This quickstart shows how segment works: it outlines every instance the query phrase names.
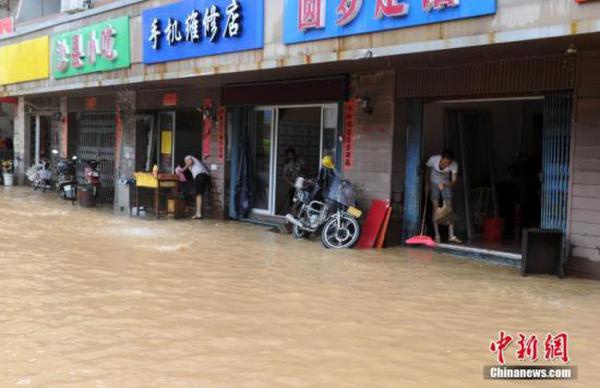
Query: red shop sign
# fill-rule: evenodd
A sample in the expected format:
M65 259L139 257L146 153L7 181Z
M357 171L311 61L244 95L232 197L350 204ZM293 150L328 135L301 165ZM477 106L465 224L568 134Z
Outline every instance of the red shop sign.
M85 106L86 110L95 110L97 107L97 98L93 97L89 97L91 98L86 98L85 102Z
M176 106L177 104L178 98L178 94L176 93L165 93L163 96L163 106Z

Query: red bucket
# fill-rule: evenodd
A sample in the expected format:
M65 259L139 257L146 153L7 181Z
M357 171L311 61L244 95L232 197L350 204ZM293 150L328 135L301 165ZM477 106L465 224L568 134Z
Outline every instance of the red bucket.
M484 240L492 242L498 242L503 240L504 228L504 218L486 218L484 221Z

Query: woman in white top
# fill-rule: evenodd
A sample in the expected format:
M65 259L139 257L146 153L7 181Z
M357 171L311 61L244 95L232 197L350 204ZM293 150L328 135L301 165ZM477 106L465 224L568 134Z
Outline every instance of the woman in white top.
M193 177L194 181L194 190L196 197L196 211L192 219L202 219L202 203L203 195L207 185L209 184L210 176L206 165L200 160L190 155L185 157L185 168L183 169L189 170Z

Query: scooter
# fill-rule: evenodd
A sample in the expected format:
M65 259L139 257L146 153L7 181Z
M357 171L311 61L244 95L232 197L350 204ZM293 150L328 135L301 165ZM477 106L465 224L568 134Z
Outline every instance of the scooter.
M323 196L314 181L300 177L295 182L294 208L298 215L288 214L285 218L293 225L292 232L295 238L303 238L312 233L320 233L322 243L326 248L335 249L345 249L350 248L358 241L360 234L360 227L358 220L363 212L354 207L354 195L351 182L341 180L337 175L323 200L316 200L319 195Z
M63 158L57 158L56 168L57 176L56 189L59 197L66 200L70 200L74 203L77 198L77 186L75 162L77 161L77 157L73 156L71 160ZM53 155L58 155L58 150L52 150Z
M97 203L99 197L101 186L101 176L98 168L100 163L100 160L83 160L87 165L84 170L84 176L85 184L91 188L93 197L95 202Z

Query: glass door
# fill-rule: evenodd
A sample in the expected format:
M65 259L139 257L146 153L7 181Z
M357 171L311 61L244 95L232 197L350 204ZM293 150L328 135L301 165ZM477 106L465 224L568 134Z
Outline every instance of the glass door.
M330 104L322 106L322 117L321 140L321 151L320 160L325 156L331 156L335 162L337 167L341 161L338 157L338 147L340 144L338 132L339 120L339 112L337 104Z
M273 204L272 192L273 182L273 157L275 118L275 110L267 108L263 109L259 108L255 112L254 124L250 138L251 144L251 159L253 167L253 200L255 213L272 214Z
M175 112L159 112L159 142L160 146L159 159L159 170L162 172L166 172L170 173L174 171L174 152L175 146L174 142L175 136L174 137L175 127Z
M253 172L252 185L253 213L269 215L284 215L290 211L293 188L288 181L290 177L285 175L285 171L295 171L285 166L290 163L289 155L291 150L304 167L302 173L309 177L317 178L322 156L329 155L338 163L340 142L338 133L339 119L339 111L337 103L325 105L311 105L260 107L254 110L253 126L250 131L250 153Z

